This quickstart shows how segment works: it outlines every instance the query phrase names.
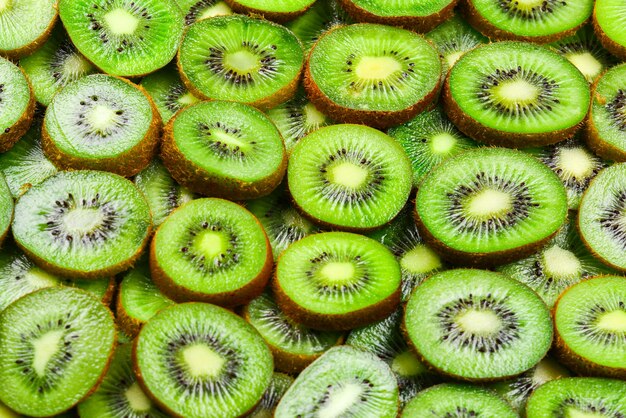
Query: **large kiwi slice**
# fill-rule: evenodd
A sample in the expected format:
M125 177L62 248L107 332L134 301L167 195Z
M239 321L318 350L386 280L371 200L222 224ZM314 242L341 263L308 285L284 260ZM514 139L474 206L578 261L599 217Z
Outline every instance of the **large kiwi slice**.
M489 144L516 147L539 146L557 142L571 137L580 127L587 113L590 102L589 84L577 68L565 58L544 47L520 42L496 42L479 47L465 54L452 68L444 86L443 103L448 116L462 132L475 139Z
M202 301L225 306L236 306L246 303L261 293L270 276L273 263L272 251L263 228L255 217L248 211L235 203L221 199L208 198L191 201L172 213L158 229L152 242L150 256L150 263L153 280L164 294L177 301Z
M483 381L498 380L517 375L535 366L546 354L552 343L552 323L549 311L539 296L528 287L515 280L495 272L467 269L459 269L441 272L433 276L416 288L406 306L404 324L408 340L423 360L442 373L458 379L473 381Z
M463 54L488 41L488 39L473 28L458 15L454 15L453 17L447 20L424 36L435 44L446 65L445 69L446 71L454 65Z
M229 15L233 13L232 9L228 5L225 1L221 0L175 0L184 13L185 25L190 25L196 21L212 17Z
M72 172L61 172L34 186L17 201L12 230L16 243L41 267L54 273L75 278L95 278L113 275L126 270L139 257L150 234L151 224L149 207L142 194L130 181L111 173L92 171L76 171Z
M626 10L620 0L596 0L593 15L593 23L595 32L603 46L610 52L623 60L626 60L626 35L623 30L626 23Z
M23 135L27 132L32 122L35 110L35 100L28 80L23 71L9 60L5 59L0 56L0 153L8 151L19 139ZM0 18L3 16L0 11Z
M340 5L338 0L317 0L303 15L285 24L301 41L307 54L322 34L336 27L344 24L351 23L351 19Z
M293 244L283 252L277 263L273 285L277 302L282 311L297 322L317 329L344 330L365 325L384 318L395 310L400 300L400 287L401 275L400 268L392 253L381 244L369 238L355 234L342 232L330 232L311 235Z
M162 160L176 181L199 194L236 200L259 198L272 192L281 182L286 170L287 159L281 135L276 127L264 113L246 104L223 101L208 101L191 106L177 113L166 126L161 153Z
M12 195L3 173L0 171L0 247L10 228L13 217L14 207L14 203Z
M271 1L263 0L225 0L232 8L235 12L242 13L247 13L255 15L259 15L278 22L285 22L293 19L306 12L307 9L312 6L315 0L275 0Z
M481 148L455 156L435 169L423 180L416 198L416 217L420 231L428 244L452 262L481 266L501 264L528 256L553 237L564 222L567 214L567 196L560 179L547 167L533 157L522 152L500 148Z
M116 340L116 333L113 315L99 300L85 291L63 287L53 287L40 290L23 297L4 310L0 316L0 338L3 348L0 352L0 377L3 383L0 387L0 400L14 410L27 416L45 417L54 415L69 409L92 392L104 376L113 353Z
M135 0L130 2L124 1L96 0L59 0L59 15L72 41L84 56L108 74L123 76L139 76L153 72L164 66L173 59L183 34L183 13L173 0Z
M251 418L270 418L274 416L274 412L280 400L281 400L285 393L294 382L294 378L288 375L281 373L274 373L270 384L257 407L255 409L249 416Z
M312 417L332 417L387 418L396 417L398 412L398 389L395 377L387 364L373 354L348 346L332 348L301 373L279 403L275 413L275 418Z
M4 29L0 34L0 54L13 59L28 55L45 43L51 32L58 18L56 0L21 0L19 1L4 1L0 8L0 27Z
M164 409L176 416L188 418L233 418L242 416L251 411L261 399L271 380L273 369L272 355L259 334L241 318L227 310L213 305L201 303L186 303L165 309L152 318L142 329L135 341L133 355L135 372L147 393Z
M378 228L391 221L400 211L408 199L412 184L412 172L410 162L401 146L388 136L372 128L356 125L333 125L321 129L312 133L299 142L293 150L289 160L288 175L289 190L296 205L303 213L317 223L340 229L360 231L372 230Z
M436 98L439 90L442 67L437 51L428 41L413 32L395 27L373 24L359 24L340 27L326 33L313 47L306 65L304 85L310 100L321 111L337 121L364 124L379 128L385 128L408 121L417 114L430 106Z
M197 22L188 28L178 55L178 65L183 81L197 97L244 102L263 108L271 108L291 98L295 93L303 66L304 56L300 42L292 32L282 26L264 20L235 15L217 17Z

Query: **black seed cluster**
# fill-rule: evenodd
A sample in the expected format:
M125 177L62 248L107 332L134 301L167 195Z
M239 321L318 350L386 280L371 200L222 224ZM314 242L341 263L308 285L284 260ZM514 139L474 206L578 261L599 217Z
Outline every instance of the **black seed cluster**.
M587 153L593 167L591 173L586 177L580 178L572 176L565 172L560 167L560 151L563 149L584 148L574 140L570 140L564 143L547 147L544 153L540 156L540 160L555 172L567 188L578 193L584 192L593 178L606 166L602 159L590 153Z
M367 89L372 90L388 90L392 91L401 90L401 86L405 85L411 81L415 72L415 63L410 56L402 56L397 50L383 50L381 57L390 57L395 59L402 65L403 69L391 74L386 80L365 80L355 76L353 81L350 81L349 85L350 89L360 92ZM357 55L352 53L347 56L343 71L346 73L353 73L355 64L358 64Z
M520 19L533 21L542 19L543 15L555 13L553 12L558 9L567 5L566 1L560 0L544 0L541 4L529 9L523 9L519 7L519 2L516 0L499 0L498 4L503 11L508 15L515 18Z
M212 274L232 267L239 263L240 259L239 248L241 244L237 236L231 228L218 221L212 220L205 220L189 228L186 241L180 249L181 254L193 265L195 269L204 274ZM208 259L194 248L194 238L201 232L206 230L214 231L225 235L229 237L230 248L212 259Z
M259 57L259 68L254 72L241 73L231 68L227 68L225 62L225 55L230 52L226 46L215 46L209 48L209 55L205 63L212 73L220 77L225 81L232 85L241 86L253 85L256 81L255 77L273 77L278 74L279 68L279 62L274 53L277 49L277 45L271 45L265 48L256 43L246 41L242 41L241 48L246 50Z
M618 332L608 331L597 327L596 323L603 314L619 310L626 312L626 305L624 301L619 300L604 304L596 303L587 310L575 323L575 330L587 340L592 342L599 343L609 346L621 347L626 345L626 332Z
M371 280L370 274L368 272L366 264L359 255L353 256L330 254L327 252L321 252L319 255L309 260L311 264L305 273L307 277L315 283L318 294L328 296L332 296L347 293L357 292L366 287ZM319 272L326 264L331 262L351 262L355 267L355 276L350 283L336 284L328 284L325 279L321 277Z
M217 0L199 0L191 6L188 12L185 17L185 24L190 25L196 21L202 11L206 9L215 5Z
M212 130L220 130L224 133L234 136L243 142L247 142L251 147L251 151L253 151L257 142L253 140L249 141L240 128L229 127L229 126L221 122L216 122L211 124L201 123L198 126L199 131L209 140L208 147L214 154L221 158L234 158L240 160L245 159L248 151L242 150L240 146L233 146L217 139L213 139Z
M610 115L615 126L622 132L626 132L626 93L623 89L619 89L614 99L606 105L606 107Z
M579 411L586 413L591 413L595 414L599 413L609 418L626 418L621 412L615 410L615 406L605 404L605 400L601 398L596 400L592 403L587 400L583 400L572 398L565 398L555 412L557 412L556 416L563 416L562 414L567 410L572 408L572 407Z
M374 384L369 379L356 376L353 377L355 378L351 381L347 378L341 382L334 384L329 384L319 398L309 406L310 411L307 411L306 415L299 414L295 418L302 418L305 416L313 416L327 404L331 401L334 394L340 392L345 384L357 384L363 388L362 394L358 401L364 404L370 401L370 397L374 389Z
M66 61L79 55L76 49L68 39L64 39L63 41L55 51L50 62L49 70L51 76L54 80L55 85L58 87L64 86L66 84L79 78L83 74L68 74L64 69L64 65Z
M78 129L83 139L89 141L94 141L101 140L120 132L122 128L129 125L129 120L122 106L109 98L104 98L97 95L93 95L85 98L79 102L80 107L75 120L75 125L79 127ZM92 126L85 116L99 103L104 103L104 105L115 110L115 117L110 126L103 128L96 128Z
M170 111L174 113L181 109L182 107L178 100L184 95L188 92L182 84L176 84L171 86L165 96L164 104L166 108Z
M89 22L89 29L96 32L102 43L108 44L110 40L116 52L121 53L133 48L137 40L144 41L144 36L139 33L138 35L116 35L109 32L106 28L102 21L103 17L114 5L114 0L108 0L105 5L101 7L93 3L93 11L84 15ZM132 1L124 9L139 19L149 21L153 18L148 9L139 5ZM144 22L142 29L147 30L151 28L149 22Z
M598 221L605 232L609 235L626 251L626 227L622 219L626 216L626 189L623 192L617 193L610 204L600 212Z

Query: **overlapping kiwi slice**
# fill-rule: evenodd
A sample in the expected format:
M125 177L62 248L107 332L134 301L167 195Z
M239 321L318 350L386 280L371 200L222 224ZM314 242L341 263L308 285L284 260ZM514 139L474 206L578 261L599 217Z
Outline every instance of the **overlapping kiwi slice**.
M321 35L335 27L349 23L352 23L350 18L340 5L338 0L317 0L303 15L285 24L301 41L307 53Z
M290 99L296 91L303 65L304 57L301 44L292 32L282 26L264 20L238 15L217 17L197 22L189 27L180 48L178 56L178 66L185 84L197 97L224 100L230 100L248 103L263 108L271 108Z
M96 278L109 276L124 271L138 259L150 234L151 224L149 207L142 194L130 181L111 173L92 171L76 171L72 172L61 172L34 186L18 200L12 230L15 241L37 265L53 273L74 278Z
M268 418L273 416L276 407L289 387L293 384L294 380L291 376L281 373L274 373L270 384L257 407L255 409L249 416L251 418Z
M447 72L458 60L464 53L488 41L488 39L479 32L474 29L458 15L455 15L425 35L426 39L434 43L443 59L445 65L444 70Z
M143 388L163 409L176 416L191 418L212 418L239 417L251 411L261 399L271 381L273 369L272 355L259 334L241 318L229 311L211 304L197 303L185 303L165 309L152 318L142 329L135 341L133 355L135 372Z
M228 5L225 1L221 0L175 0L178 5L183 11L185 24L190 25L196 21L212 17L229 15L233 13L232 9Z
M610 52L623 60L626 59L626 35L623 29L626 22L626 10L623 5L619 0L596 0L593 15L593 24L595 32L603 46Z
M0 56L0 153L10 150L13 146L29 128L32 122L35 110L35 102L30 85L23 71L9 60L5 59ZM0 19L2 15L0 11Z
M143 78L140 84L151 97L159 112L164 123L167 123L178 110L193 104L199 101L193 94L189 92L182 82L178 73L175 65L169 65L160 70Z
M295 146L289 159L288 176L289 190L296 206L308 217L317 223L339 229L363 231L376 229L391 221L400 211L408 199L412 184L412 172L410 162L401 146L390 137L372 128L356 125L333 125L321 129L310 134Z
M458 379L473 381L487 381L498 380L517 375L535 366L546 354L552 343L552 323L549 311L539 296L528 287L501 274L488 271L468 269L458 269L437 273L416 288L408 302L405 310L404 325L409 342L417 352L422 360L440 372Z
M63 287L53 287L40 290L23 297L4 310L0 316L0 337L3 349L0 353L0 375L4 384L0 386L0 399L12 409L25 415L39 417L50 416L66 411L88 395L100 382L106 371L116 343L116 332L112 313L97 299L85 291Z
M0 172L0 245L1 245L9 231L13 217L14 207L14 202L8 185L2 172Z
M270 2L263 0L224 0L231 6L233 10L239 13L246 13L260 15L266 18L280 22L285 22L293 19L302 14L315 3L315 0L274 0Z
M436 168L424 179L416 196L416 217L420 231L429 245L452 262L478 266L485 266L501 264L529 256L554 236L565 221L567 213L567 196L560 179L547 167L530 155L518 151L501 148L480 148L449 159L446 164Z
M4 1L0 7L0 27L4 28L0 34L0 54L15 59L30 54L46 42L58 17L56 4L57 0L24 0L22 1Z
M331 349L300 374L279 403L274 416L278 418L325 416L350 416L368 418L389 418L396 417L398 413L398 390L396 380L388 365L373 354L348 346L342 346Z
M415 33L399 28L374 24L357 24L338 28L323 35L313 48L306 66L304 84L310 100L321 111L336 120L348 123L358 123L380 128L385 128L408 121L417 114L430 106L435 99L439 90L442 67L437 51L430 43Z
M588 82L576 67L565 58L544 47L520 42L498 42L479 47L465 54L452 68L444 86L443 103L448 116L462 132L475 139L489 144L513 147L542 146L569 138L579 129L588 111L590 100Z

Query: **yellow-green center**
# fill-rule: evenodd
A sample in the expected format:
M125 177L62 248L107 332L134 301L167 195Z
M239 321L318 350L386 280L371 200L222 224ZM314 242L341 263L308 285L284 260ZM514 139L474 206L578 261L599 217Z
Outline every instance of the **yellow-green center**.
M497 86L493 87L495 93L499 100L508 105L518 105L523 106L532 103L537 100L540 93L539 88L524 79L515 79L517 80L501 81Z
M503 215L512 210L512 200L510 195L504 192L498 190L486 188L468 198L466 203L465 208L469 216L480 219L488 219Z
M456 142L456 138L451 134L446 132L442 132L432 137L431 142L431 148L434 153L439 154L446 154L450 152L453 148Z
M601 329L609 332L618 333L622 333L626 332L626 311L620 310L614 310L614 311L603 313L598 319L596 325Z
M455 319L456 323L465 331L476 335L492 335L498 332L502 328L502 323L499 317L493 312L489 310L484 310L468 309L458 314Z
M12 0L0 0L0 12L2 12L6 10L11 6Z
M71 233L85 234L95 229L100 226L103 220L103 215L98 209L92 208L75 208L65 214L63 218L65 229Z
M241 50L225 54L224 61L225 65L240 74L246 74L255 71L259 66L259 59L256 55L249 51L245 50Z
M563 176L567 178L584 179L591 175L594 167L591 159L592 155L582 148L561 148L558 157L558 167L562 170Z
M425 245L420 244L404 254L400 260L401 267L413 274L423 274L442 267L441 259L439 257L435 252Z
M211 260L227 251L228 247L228 241L226 236L219 232L210 231L203 231L196 236L194 244L196 249L208 260Z
M565 412L564 418L606 418L607 416L603 413L587 411L582 411L573 407L569 407Z
M350 282L354 276L356 270L354 266L351 262L328 262L321 268L320 273L325 279L326 281L339 284L343 283Z
M104 20L111 33L118 35L129 35L135 32L139 24L139 19L123 8L118 8L112 10L104 15Z
M88 112L87 119L93 129L102 133L103 133L113 126L116 123L117 117L116 111L107 106L103 105L96 105Z
M543 252L543 263L545 271L548 276L560 279L576 278L581 274L582 268L581 262L575 254L558 246L555 245Z
M349 162L342 162L331 167L329 173L331 182L349 188L356 189L364 185L368 177L368 170L363 167Z
M178 102L182 105L184 106L193 104L198 102L200 100L199 99L195 97L192 93L188 92L178 98Z
M355 73L360 79L367 80L383 80L388 78L389 76L402 69L401 64L394 58L385 56L381 57L364 56L357 64Z
M406 377L415 376L425 371L424 365L409 351L406 351L394 357L392 361L391 366L392 370L398 374Z
M228 146L232 148L236 148L244 150L248 147L248 143L242 140L238 137L234 135L227 133L220 129L211 129L211 140L214 142L219 142Z
M307 125L313 127L318 127L324 123L325 123L326 119L325 115L319 111L317 109L312 103L308 103L303 107L303 111Z
M359 401L363 393L363 389L361 385L350 383L333 392L329 398L318 411L316 416L319 418L338 418L343 416L355 403Z
M184 348L182 353L184 362L185 363L190 374L194 377L215 377L219 375L222 370L226 360L208 346L203 344L196 344Z
M224 2L220 1L212 6L205 8L199 16L197 20L200 20L212 17L229 15L233 13L231 8Z
M580 72L584 75L590 80L592 80L602 72L603 66L591 53L587 52L580 53L571 53L566 55L566 57L572 64L578 68Z
M47 332L32 342L33 350L33 360L32 367L38 376L46 376L46 369L48 364L55 354L59 352L61 342L63 338L63 330L52 330Z
M152 403L142 390L137 382L134 382L124 393L126 399L130 407L133 411L140 412L147 412L152 408Z

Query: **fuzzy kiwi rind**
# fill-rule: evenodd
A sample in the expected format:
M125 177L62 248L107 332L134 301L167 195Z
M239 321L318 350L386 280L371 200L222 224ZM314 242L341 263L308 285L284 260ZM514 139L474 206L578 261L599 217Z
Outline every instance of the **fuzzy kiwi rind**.
M1 247L10 230L12 220L14 213L14 201L4 175L0 170L0 247Z
M27 82L30 97L27 105L25 109L17 122L10 127L6 128L4 132L0 132L0 154L9 151L17 142L30 128L34 118L36 106L36 101L33 90L27 75L21 67L17 67Z
M15 49L7 50L0 50L0 55L12 60L17 60L31 54L44 45L50 36L59 18L57 2L56 0L50 1L53 12L54 15L43 32L29 43ZM28 24L25 22L19 22L22 24Z
M238 0L224 0L232 9L235 13L249 14L253 16L261 16L266 19L281 23L285 23L302 15L314 4L315 0L310 1L308 5L299 10L283 12L263 10L241 4ZM279 2L280 0L273 0L268 3L276 1Z

